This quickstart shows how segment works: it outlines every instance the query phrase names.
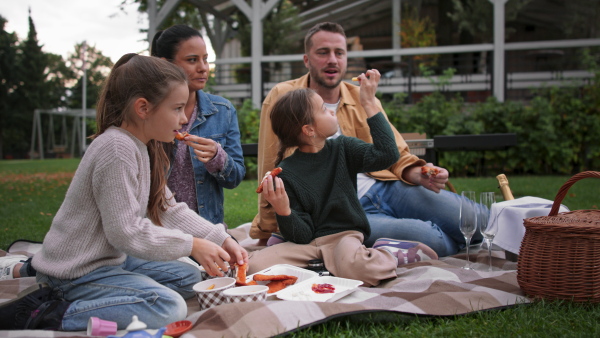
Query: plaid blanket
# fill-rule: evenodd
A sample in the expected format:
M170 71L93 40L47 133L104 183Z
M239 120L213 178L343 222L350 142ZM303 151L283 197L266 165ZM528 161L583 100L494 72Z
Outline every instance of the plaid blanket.
M494 251L493 263L494 271L487 272L487 252L476 247L470 257L474 270L465 270L460 268L465 265L465 253L437 260L409 264L397 269L398 278L386 282L376 287L359 287L357 291L335 302L329 303L306 301L294 301L270 300L265 302L226 304L200 311L196 298L188 299L188 318L193 324L193 328L182 337L216 336L221 337L269 337L305 328L340 316L360 313L385 311L413 315L450 316L466 314L477 311L502 308L530 302L520 290L516 278L516 263L507 261L502 251ZM36 282L33 277L0 282L0 302L14 298L18 293ZM11 337L23 337L35 335L37 337L87 337L86 332L18 331L5 332ZM40 249L40 244L23 241L10 246L10 252L0 251L0 257L9 254L21 254L32 255ZM251 250L256 249L254 241L248 238L247 233L249 225L246 224L230 231L242 244ZM116 335L124 335L126 331L119 331Z

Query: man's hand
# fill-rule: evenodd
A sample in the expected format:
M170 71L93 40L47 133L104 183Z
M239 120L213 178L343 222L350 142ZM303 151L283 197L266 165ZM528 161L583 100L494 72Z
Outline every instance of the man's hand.
M420 185L428 189L438 193L445 188L445 185L448 180L449 174L447 170L443 168L435 166L431 163L427 163L426 166L432 167L438 169L438 174L434 176L430 176L422 174L421 169L422 165L410 167L404 170L403 178L407 181L416 185Z

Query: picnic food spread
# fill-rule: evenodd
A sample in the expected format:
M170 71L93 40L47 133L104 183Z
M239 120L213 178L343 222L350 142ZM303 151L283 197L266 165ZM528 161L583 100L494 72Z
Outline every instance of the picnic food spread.
M277 167L271 171L268 171L264 176L260 184L256 190L257 193L262 193L263 189L263 184L268 177L270 175L274 177L281 173L282 172L282 168L281 167Z

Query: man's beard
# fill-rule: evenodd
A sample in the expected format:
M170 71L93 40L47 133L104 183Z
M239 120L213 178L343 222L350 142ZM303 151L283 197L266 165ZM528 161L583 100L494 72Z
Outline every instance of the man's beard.
M329 89L333 89L337 88L342 81L343 77L344 77L345 71L340 71L340 77L334 84L330 84L326 82L323 78L319 76L319 74L317 70L313 71L310 71L311 81L315 81L316 84L324 88Z

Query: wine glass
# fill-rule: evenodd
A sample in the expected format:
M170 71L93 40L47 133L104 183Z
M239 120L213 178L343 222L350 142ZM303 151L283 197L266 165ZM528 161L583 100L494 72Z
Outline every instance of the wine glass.
M469 270L471 269L469 257L469 250L471 239L477 228L477 215L476 196L474 191L461 191L460 216L460 230L463 235L465 239L466 245L467 262L463 268Z
M480 195L480 202L481 206L479 215L478 219L479 229L484 238L487 245L488 253L489 267L488 271L492 271L492 243L498 229L495 222L490 222L489 218L492 206L495 202L495 192L482 192Z

